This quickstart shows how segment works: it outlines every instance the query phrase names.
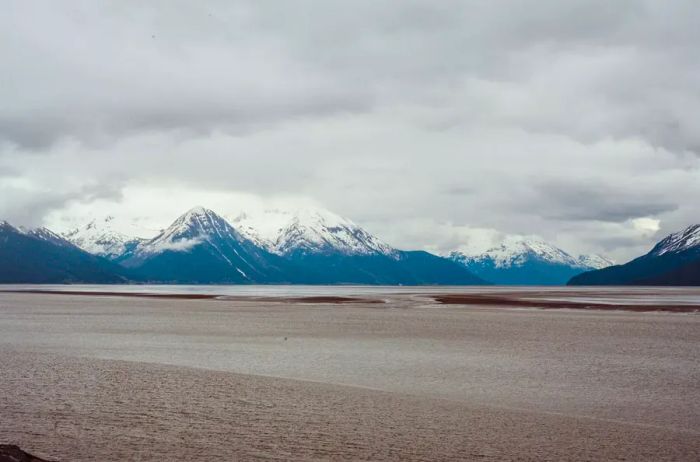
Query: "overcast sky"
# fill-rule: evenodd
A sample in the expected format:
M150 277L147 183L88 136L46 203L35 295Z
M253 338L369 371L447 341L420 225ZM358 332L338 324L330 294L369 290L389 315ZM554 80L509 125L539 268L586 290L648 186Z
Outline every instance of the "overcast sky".
M226 214L249 206L317 204L354 220L397 247L442 251L481 244L504 234L538 235L572 252L597 252L622 260L645 252L658 237L700 220L700 2L693 0L371 1L129 2L8 0L0 16L0 217L17 224L59 226L69 217L108 213L165 223L198 203Z

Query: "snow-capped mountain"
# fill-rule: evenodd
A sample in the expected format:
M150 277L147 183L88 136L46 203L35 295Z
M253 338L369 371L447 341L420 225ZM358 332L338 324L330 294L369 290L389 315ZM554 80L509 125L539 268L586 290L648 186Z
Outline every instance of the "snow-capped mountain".
M151 280L174 282L243 283L284 281L283 271L276 266L277 260L269 253L243 237L223 218L212 211L201 207L195 207L178 218L166 229L152 239L142 241L131 251L124 256L121 262L124 266L137 269L140 274Z
M700 225L696 224L688 227L682 231L670 234L659 242L646 254L624 264L587 272L574 277L569 281L569 285L700 285Z
M75 228L67 232L63 233L63 237L84 250L92 254L101 256L112 260L116 260L129 251L134 249L144 238L133 236L129 236L116 230L113 225L114 221L114 216L108 216L103 218L93 219L83 226Z
M291 255L297 253L313 253L320 254L339 253L347 255L367 255L378 254L396 257L397 251L350 220L323 209L311 208L294 210L281 210L277 209L243 213L231 218L231 223L247 238L271 252L280 255Z
M576 257L555 246L541 240L524 238L517 236L509 236L499 245L479 254L467 254L457 251L451 252L448 257L461 264L478 276L498 284L527 284L550 285L564 284L574 275L592 269L608 266L613 263L608 259L597 255L583 255Z
M0 282L5 283L109 283L124 282L128 280L125 269L107 260L84 251L46 228L27 229L13 226L3 220L0 224Z
M186 251L206 241L216 246L219 239L231 239L238 240L240 236L224 219L210 210L200 207L194 207L175 220L169 227L153 238L143 242L135 249L134 253L145 257L149 255L160 253L167 250L180 251Z
M470 261L491 261L494 267L502 268L520 265L528 261L528 259L535 257L548 262L560 264L566 264L571 266L578 265L578 260L566 252L558 248L543 241L514 237L508 237L498 246L492 248L483 253L469 256L462 254L464 258Z
M649 254L649 255L658 256L671 253L678 253L694 249L700 249L700 224L696 224L688 227L682 231L671 234L656 244Z

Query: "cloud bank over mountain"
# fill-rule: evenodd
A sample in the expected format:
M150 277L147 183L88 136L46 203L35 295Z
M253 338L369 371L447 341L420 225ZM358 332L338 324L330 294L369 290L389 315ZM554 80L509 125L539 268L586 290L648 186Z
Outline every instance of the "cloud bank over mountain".
M473 246L490 248L507 234L536 235L577 253L603 253L621 261L644 252L661 236L698 221L700 189L700 59L699 3L691 1L483 1L464 2L388 1L278 3L265 1L235 2L70 2L9 1L0 23L0 218L29 225L54 225L75 215L110 209L149 219L149 228L165 227L172 211L204 203L230 214L254 205L317 203L359 222L398 248L423 248L438 252Z

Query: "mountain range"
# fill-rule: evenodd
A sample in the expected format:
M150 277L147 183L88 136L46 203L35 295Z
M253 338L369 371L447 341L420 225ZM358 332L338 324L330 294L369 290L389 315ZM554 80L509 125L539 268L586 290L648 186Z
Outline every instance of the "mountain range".
M575 276L569 281L569 285L700 285L700 225L692 225L682 231L671 234L659 242L646 254L624 264L587 272Z
M291 214L275 212L265 222L275 224L272 229L253 228L254 217L239 216L229 220L204 207L195 207L179 217L168 227L149 239L128 236L114 230L111 217L91 221L86 225L57 236L50 242L56 249L48 250L49 241L41 242L41 250L30 248L40 240L31 236L37 231L26 232L6 224L7 230L0 230L0 247L17 250L0 260L0 265L5 271L0 282L77 282L96 283L119 282L241 284L271 284L280 283L303 284L376 284L399 285L447 284L462 285L487 283L454 261L422 251L403 251L391 247L352 222L326 211L304 211ZM61 274L48 279L38 275L30 277L26 272L12 273L20 261L32 262L39 274L55 261L43 258L60 250L89 262L96 266L94 278L89 271Z
M113 217L89 220L86 224L59 235L45 228L27 229L0 222L0 283L110 283L313 284L460 285L486 284L570 285L700 285L700 224L663 238L649 253L620 266L599 255L574 256L555 246L538 239L511 237L484 252L470 253L456 250L441 256L422 251L405 251L394 248L353 222L323 209L305 209L293 211L270 210L224 217L202 207L194 207L149 239L118 232Z
M254 281L323 284L346 283L379 284L453 284L478 283L555 285L565 283L575 274L612 264L608 259L594 255L573 257L564 251L542 241L529 239L506 239L502 245L477 256L454 252L442 258L426 252L397 250L348 219L323 209L263 210L223 218L199 206L184 215L166 231L150 240L132 238L112 229L112 217L91 221L86 225L68 232L64 236L83 249L110 259L135 270L146 280L173 282L203 282L242 283ZM228 260L236 260L241 254L252 254L244 259L259 262L252 268L239 261L233 274L227 261L220 257L201 268L197 263L207 261L204 255L192 256L204 252L210 255L227 255ZM212 244L212 240L192 236L225 235L228 243L236 242L243 246L230 255L219 251L228 247L226 243ZM193 217L202 217L207 226L202 227L199 219L193 221ZM465 278L465 269L477 278ZM261 267L265 267L264 274L255 274ZM163 249L182 250L164 253ZM209 225L215 232L206 231Z
M513 236L505 239L501 244L482 253L468 255L459 251L449 253L448 258L459 263L475 275L499 285L560 285L565 284L574 276L583 272L612 265L613 261L598 255L582 255L575 257L555 246L540 240Z

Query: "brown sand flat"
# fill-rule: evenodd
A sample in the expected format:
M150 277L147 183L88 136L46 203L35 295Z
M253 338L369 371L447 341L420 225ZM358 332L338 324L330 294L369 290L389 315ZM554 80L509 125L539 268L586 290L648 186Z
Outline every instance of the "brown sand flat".
M120 361L92 360L2 351L0 360L4 366L0 399L0 437L39 455L66 461L247 460L259 459L290 460L619 460L696 460L700 455L700 434L605 420L475 406L464 403L334 385Z
M675 313L583 310L513 310L483 305L444 305L414 293L387 295L381 309L370 309L373 304L292 303L252 300L180 299L15 293L1 293L0 304L0 443L12 443L41 458L61 460L247 460L251 459L352 460L697 460L700 455L700 316Z

